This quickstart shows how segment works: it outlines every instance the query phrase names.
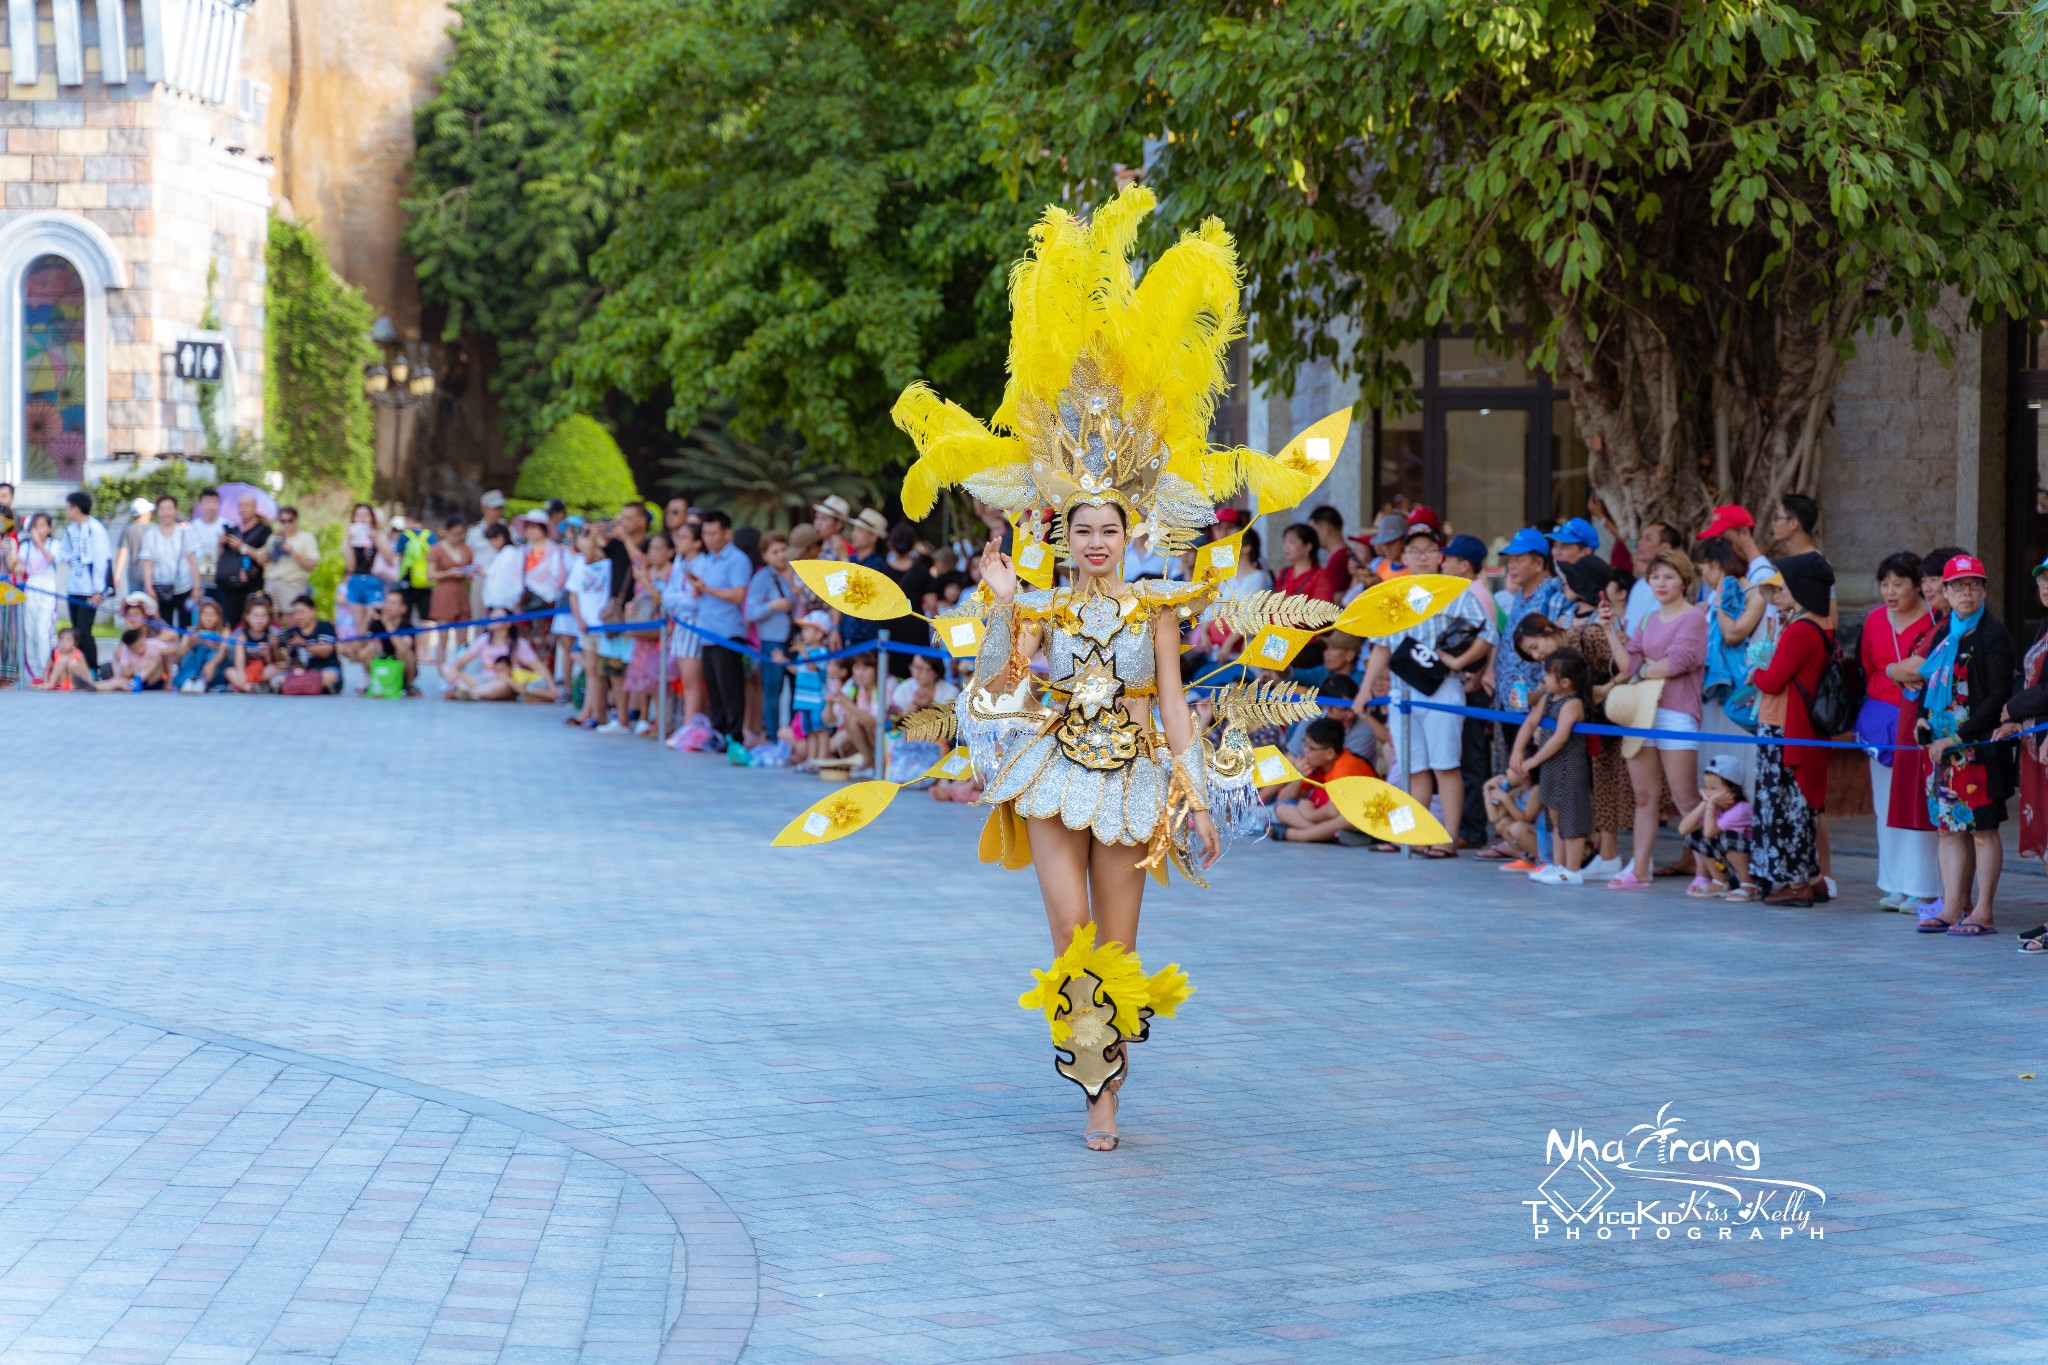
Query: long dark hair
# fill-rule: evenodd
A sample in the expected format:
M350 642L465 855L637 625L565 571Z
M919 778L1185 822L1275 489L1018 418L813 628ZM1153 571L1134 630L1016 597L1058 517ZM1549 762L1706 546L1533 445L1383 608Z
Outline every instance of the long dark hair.
M1554 652L1545 664L1545 674L1562 679L1570 689L1572 696L1584 702L1590 702L1592 689L1590 670L1585 658L1577 649L1562 647Z
M1563 629L1542 612L1531 612L1519 620L1514 627L1511 643L1516 654L1525 660L1534 661L1532 657L1522 646L1532 638L1564 635Z

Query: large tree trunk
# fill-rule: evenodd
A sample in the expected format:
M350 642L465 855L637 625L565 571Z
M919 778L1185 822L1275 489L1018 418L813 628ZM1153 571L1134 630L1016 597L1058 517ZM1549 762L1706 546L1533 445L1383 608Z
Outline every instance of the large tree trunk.
M1818 493L1820 439L1830 415L1842 351L1863 318L1860 286L1818 308L1811 299L1765 304L1729 299L1719 328L1704 336L1700 311L1678 305L1621 311L1596 340L1588 335L1570 301L1554 291L1548 300L1554 316L1563 318L1556 378L1568 393L1591 450L1589 481L1628 538L1652 521L1668 522L1688 537L1705 524L1715 504L1738 502L1764 522L1766 509L1784 492Z

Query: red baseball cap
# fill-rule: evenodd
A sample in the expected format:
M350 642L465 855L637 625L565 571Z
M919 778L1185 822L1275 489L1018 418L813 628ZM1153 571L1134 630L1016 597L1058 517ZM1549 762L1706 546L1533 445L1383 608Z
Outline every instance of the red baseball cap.
M1984 565L1977 557L1967 554L1961 554L1949 559L1943 569L1942 579L1944 584L1961 579L1974 578L1982 580L1989 578Z
M1695 538L1703 540L1721 535L1732 529L1753 529L1755 525L1752 515L1740 505L1729 504L1716 506L1708 526Z
M1437 512L1425 505L1419 505L1408 513L1408 523L1410 527L1425 525L1437 531L1441 531L1441 519Z

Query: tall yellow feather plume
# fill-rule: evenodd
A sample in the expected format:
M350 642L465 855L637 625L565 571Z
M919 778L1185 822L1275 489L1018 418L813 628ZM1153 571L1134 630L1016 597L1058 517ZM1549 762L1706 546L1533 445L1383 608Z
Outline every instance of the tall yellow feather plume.
M1208 449L1208 433L1216 395L1226 386L1228 346L1243 332L1240 307L1241 279L1231 242L1218 219L1206 220L1198 231L1185 234L1149 268L1133 295L1131 305L1117 322L1114 339L1122 362L1122 381L1126 395L1156 394L1159 400L1163 435L1173 455L1199 457Z
M914 519L925 517L935 504L938 492L996 465L1025 459L1022 443L1014 437L999 436L957 404L942 398L920 381L905 389L892 409L892 421L909 436L921 456L906 473L901 496L906 514Z

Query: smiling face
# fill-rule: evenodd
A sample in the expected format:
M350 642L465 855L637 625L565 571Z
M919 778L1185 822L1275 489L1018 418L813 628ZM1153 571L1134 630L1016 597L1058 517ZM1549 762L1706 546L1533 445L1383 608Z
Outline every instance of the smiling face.
M1919 595L1919 586L1916 580L1896 574L1887 574L1879 582L1880 597L1887 608L1895 612L1906 611Z
M1095 578L1113 577L1119 571L1127 544L1127 536L1122 511L1119 507L1084 504L1074 508L1067 518L1067 540L1073 559L1081 572Z

